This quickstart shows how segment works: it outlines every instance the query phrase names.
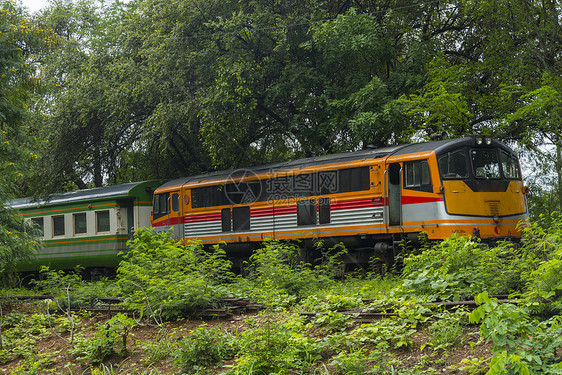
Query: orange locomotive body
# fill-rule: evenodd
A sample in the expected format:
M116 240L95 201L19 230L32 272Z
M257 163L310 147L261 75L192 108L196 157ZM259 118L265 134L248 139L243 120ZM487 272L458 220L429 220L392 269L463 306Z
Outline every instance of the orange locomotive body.
M468 136L463 138L364 150L305 159L263 166L188 177L168 182L154 192L152 226L160 230L173 229L174 237L184 241L197 240L207 244L225 243L232 251L244 251L266 240L302 240L306 244L320 239L327 244L342 242L351 248L388 253L405 239L415 240L422 234L431 240L446 238L454 234L480 237L484 240L521 237L519 224L528 220L525 192L518 160L513 151L501 143L482 136Z

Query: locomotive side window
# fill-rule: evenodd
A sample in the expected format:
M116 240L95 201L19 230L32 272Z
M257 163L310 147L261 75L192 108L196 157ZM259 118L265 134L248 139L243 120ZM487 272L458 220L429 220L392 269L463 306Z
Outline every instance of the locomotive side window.
M177 193L173 193L172 196L172 200L171 198L172 204L172 210L175 211L179 211L179 194Z
M405 162L403 167L404 169L404 187L408 189L421 190L431 189L431 183L429 167L427 160L420 160L416 161Z
M234 231L250 231L250 206L245 206L243 207L234 207L232 210L232 219L233 227Z
M219 186L218 195L213 202L210 202L210 205L215 206L219 205L242 204L248 204L262 200L261 196L263 190L261 185L261 181L252 181L248 182L244 182L230 183L223 186Z
M191 208L200 208L227 205L248 204L270 200L281 200L327 194L332 194L370 190L370 173L369 166L302 174L290 174L262 180L209 186L191 189ZM169 206L165 212L162 208L166 203L165 199L159 200L158 197L165 194L158 194L155 198L154 211L153 216L157 218L159 213L169 212Z
M505 178L510 179L515 179L520 180L521 178L518 162L516 158L508 154L503 151L502 150L500 155L502 168L503 172Z
M454 178L468 178L468 171L466 155L464 150L459 150L447 154L440 157L438 161L439 169L440 173L442 177L447 179Z
M283 176L272 178L266 180L266 188L267 196L269 200L280 200L289 199L294 196L293 181L293 175L286 175L288 176Z
M477 178L492 179L497 179L501 178L500 169L498 158L498 153L496 149L473 149L470 153L473 169L474 176Z
M156 194L154 198L153 217L155 219L159 218L169 213L170 211L170 194L168 193L163 193L159 194Z
M214 185L205 187L195 188L191 190L191 199L193 208L198 208L216 206L231 204L228 200L225 193L225 189L223 189L223 185Z
M317 221L316 214L316 202L315 198L310 200L303 200L297 202L297 225L301 226L304 225L315 225Z
M87 232L86 219L86 213L79 213L73 215L74 225L74 234L83 234Z
M370 177L369 166L364 167L360 167L347 169L343 169L338 171L339 177L339 191L340 193L357 191L370 190Z
M318 202L318 214L319 224L327 224L331 222L330 207L330 199L328 198L321 198Z
M52 217L53 231L53 236L64 236L65 234L65 225L64 216L60 215L62 216L56 216Z
M107 210L103 211L97 211L96 214L96 231L99 232L106 232L110 231L110 223L109 212L110 211Z
M232 229L231 216L231 212L230 208L225 208L221 210L221 223L222 231L225 232L230 232Z
M34 226L38 231L41 237L42 236L44 235L44 220L41 216L40 218L32 218L31 220Z

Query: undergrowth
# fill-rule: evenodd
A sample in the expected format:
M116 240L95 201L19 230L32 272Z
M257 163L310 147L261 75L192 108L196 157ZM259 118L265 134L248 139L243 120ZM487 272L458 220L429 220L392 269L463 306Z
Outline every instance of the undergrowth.
M471 358L441 368L474 374L561 374L562 319L559 314L562 292L560 273L562 266L562 224L557 218L546 228L533 223L524 229L524 236L519 244L504 242L492 247L469 238L453 237L405 257L402 275L342 274L342 260L347 251L342 246L321 250L322 261L308 263L303 258L297 243L267 242L250 257L244 267L244 276L235 276L230 272L231 264L221 248L206 249L196 243L184 245L171 240L167 234L157 234L149 230L139 231L131 245L130 255L117 270L117 282L109 286L112 294L125 297L125 306L138 312L145 322L156 324L160 331L156 341L143 343L132 350L142 351L147 368L162 361L172 361L179 374L395 374L438 373L437 364L461 346L491 345L490 356ZM141 321L119 315L86 331L81 317L69 308L92 295L100 295L100 284L85 283L74 273L69 274L47 270L38 285L52 296L52 300L39 302L34 314L2 313L0 321L1 337L0 361L5 363L19 359L18 373L48 373L56 361L56 356L37 352L36 342L47 335L56 334L68 340L75 359L92 368L91 373L110 374L115 372L107 363L109 358L126 358L132 349L127 339ZM183 319L196 309L218 306L221 296L244 297L264 305L262 313L244 318L243 329L233 331L221 326L202 325L182 336L167 329L166 321ZM469 314L465 310L445 311L443 306L427 305L427 301L456 301L475 297L479 306ZM388 314L369 323L359 323L356 318L365 310ZM467 336L468 324L479 325L478 339ZM517 297L517 303L502 303L492 295ZM402 361L406 353L417 361Z

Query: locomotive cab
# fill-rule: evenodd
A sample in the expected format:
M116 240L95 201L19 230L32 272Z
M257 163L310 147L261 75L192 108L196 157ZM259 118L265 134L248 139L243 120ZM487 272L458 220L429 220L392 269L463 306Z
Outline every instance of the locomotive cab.
M458 228L461 234L468 234L471 225L472 232L482 238L515 237L521 236L516 228L517 223L527 218L526 200L521 196L526 193L526 189L523 185L518 158L513 151L503 144L488 137L474 136L462 138L462 142L454 142L436 150L437 163L442 186L446 214L466 217L466 225Z

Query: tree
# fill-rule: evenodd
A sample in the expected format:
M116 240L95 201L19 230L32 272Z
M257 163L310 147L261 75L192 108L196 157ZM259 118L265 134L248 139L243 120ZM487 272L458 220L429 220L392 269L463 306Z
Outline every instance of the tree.
M60 87L47 102L51 107L46 129L51 138L51 157L48 163L58 169L51 174L83 185L83 179L97 186L106 175L111 182L138 176L164 176L169 178L214 169L235 168L252 164L354 149L375 141L391 142L403 139L402 104L396 100L403 94L414 90L424 82L424 65L429 55L426 42L420 39L414 47L403 41L416 20L409 12L393 12L391 7L400 7L400 0L381 7L366 1L345 4L337 1L285 2L204 0L199 2L147 0L116 12L110 22L105 18L110 8L101 8L94 34L103 34L104 38L87 37L97 42L78 49L71 61L79 60L75 68L62 75L54 68L49 74L54 78L63 76ZM359 14L373 10L375 15ZM416 12L426 12L422 5Z
M2 1L0 5L0 92L0 273L4 276L10 276L15 268L16 260L28 258L37 247L34 228L10 207L10 200L19 195L25 177L29 172L29 167L37 158L37 154L33 151L36 144L35 139L29 135L26 124L27 108L31 92L36 86L39 80L40 69L34 55L37 51L51 43L52 33L33 24L18 6L9 1Z
M72 11L47 11L47 20L66 38L60 53L49 56L49 76L55 89L44 98L44 132L50 139L49 157L44 164L51 175L80 187L155 177L171 178L216 169L225 169L361 148L371 143L384 144L403 142L445 130L452 136L483 131L507 140L536 139L514 114L528 101L525 96L537 89L544 73L558 77L558 55L546 46L559 45L558 6L552 2L457 0L435 2L356 0L352 1L320 0L309 2L288 1L150 0L114 5L81 2L76 6L61 0L55 3ZM523 118L531 113L518 112Z
M430 65L429 74L431 78L420 93L407 98L413 123L428 133L436 131L446 131L452 136L478 132L491 134L508 142L515 142L541 157L540 146L547 140L560 149L561 144L560 133L560 77L562 72L560 51L562 47L562 29L559 22L562 7L558 1L516 1L496 0L490 1L464 0L456 2L456 7L466 20L463 27L453 29L446 38L440 39L440 50ZM556 168L559 185L562 180L562 157L557 156ZM562 198L562 189L558 195Z

